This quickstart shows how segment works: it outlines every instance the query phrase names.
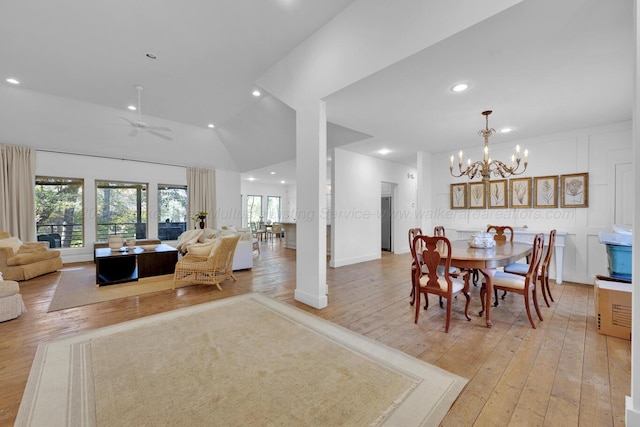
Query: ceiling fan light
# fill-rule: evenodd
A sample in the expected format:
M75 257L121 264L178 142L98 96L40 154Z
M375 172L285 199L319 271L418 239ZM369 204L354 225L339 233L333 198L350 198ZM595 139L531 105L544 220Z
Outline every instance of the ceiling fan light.
M454 85L451 89L452 91L457 93L465 91L467 88L468 90L469 85L465 83L461 83Z

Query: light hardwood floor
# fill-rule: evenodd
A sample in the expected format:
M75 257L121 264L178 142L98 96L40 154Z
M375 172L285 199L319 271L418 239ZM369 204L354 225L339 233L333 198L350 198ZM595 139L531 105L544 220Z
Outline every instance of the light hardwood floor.
M117 323L183 307L253 291L262 293L305 310L468 379L468 384L443 421L444 426L548 425L557 426L624 426L624 399L630 392L630 342L597 334L595 327L593 287L565 282L561 285L551 284L555 303L549 308L541 306L544 322L537 321L538 329L532 329L528 323L521 296L511 295L491 312L495 327L488 329L477 315L480 306L478 287L472 290L471 323L463 319L463 300L455 300L449 334L444 334L444 310L439 308L435 299L430 299L430 309L421 313L419 325L413 324L414 310L409 304L409 255L383 254L380 260L328 270L329 306L320 311L294 301L295 275L295 251L283 248L277 240L273 243L263 241L261 255L254 257L254 270L237 272L238 282L224 282L222 292L208 286L195 286L47 313L48 307L58 282L59 272L21 283L21 291L29 312L15 320L0 323L0 426L13 425L38 343Z

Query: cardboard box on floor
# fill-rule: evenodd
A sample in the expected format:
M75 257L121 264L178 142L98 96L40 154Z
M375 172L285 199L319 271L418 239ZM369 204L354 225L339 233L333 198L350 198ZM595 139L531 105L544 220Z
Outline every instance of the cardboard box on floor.
M599 333L624 339L631 340L631 326L632 308L631 306L632 284L610 280L607 280L601 276L597 276L595 280L595 312L597 328Z

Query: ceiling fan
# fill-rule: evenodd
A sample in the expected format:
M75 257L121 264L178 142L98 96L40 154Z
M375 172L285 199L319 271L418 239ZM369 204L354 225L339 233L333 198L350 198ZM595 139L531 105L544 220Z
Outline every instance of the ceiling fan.
M174 139L172 137L163 134L157 131L171 132L171 128L165 127L150 126L141 119L141 94L143 90L143 87L139 85L134 86L138 92L138 103L137 107L138 115L138 121L133 121L128 119L124 117L121 118L127 122L134 128L130 131L129 136L133 137L137 136L140 131L144 131L161 138L169 141Z

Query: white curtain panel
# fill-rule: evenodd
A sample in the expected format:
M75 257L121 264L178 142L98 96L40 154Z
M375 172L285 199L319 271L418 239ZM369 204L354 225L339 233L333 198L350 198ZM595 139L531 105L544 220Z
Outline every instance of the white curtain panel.
M23 241L36 241L35 214L35 150L27 147L0 145L0 230L8 231L13 236L17 237Z
M205 225L209 228L216 228L216 202L215 179L215 170L201 168L187 167L187 174L189 216L192 217L197 213L203 211L208 213Z

